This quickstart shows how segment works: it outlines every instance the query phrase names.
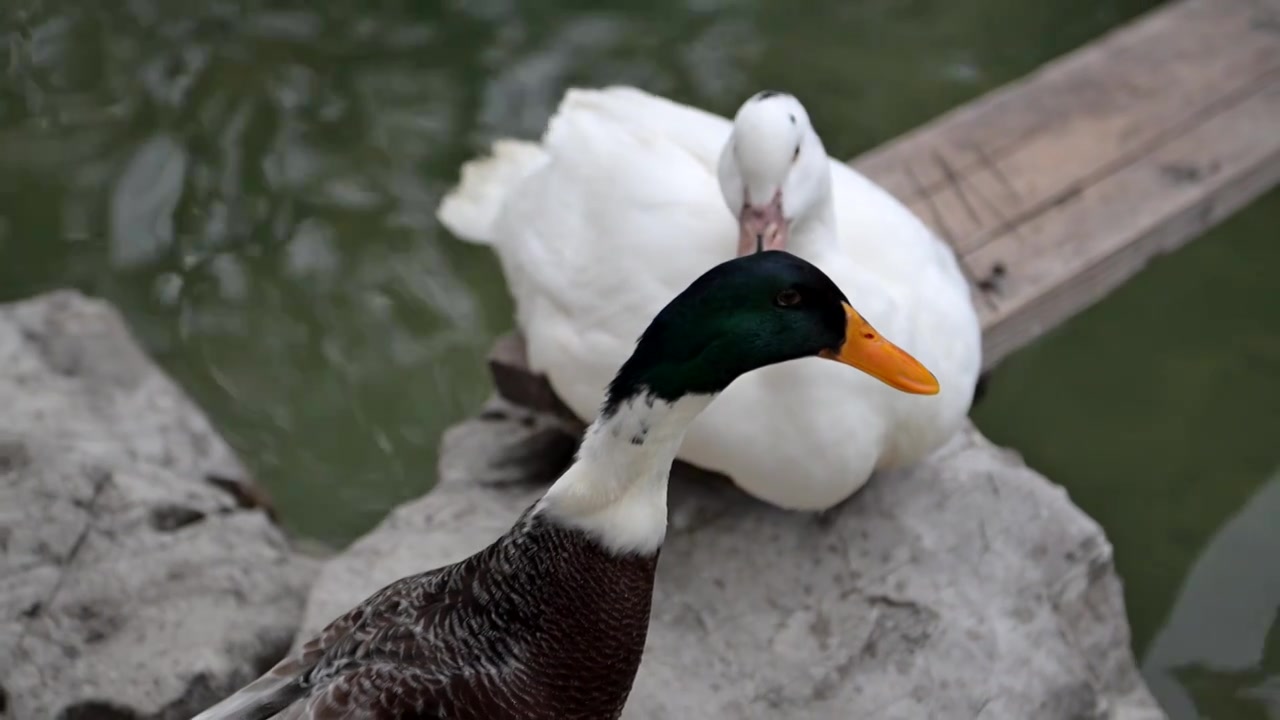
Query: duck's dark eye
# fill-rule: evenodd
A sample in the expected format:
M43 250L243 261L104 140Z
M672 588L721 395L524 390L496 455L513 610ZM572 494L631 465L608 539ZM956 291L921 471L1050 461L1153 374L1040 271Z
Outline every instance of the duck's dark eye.
M790 307L798 305L802 299L800 293L794 289L789 288L779 292L775 299L775 303L781 307Z

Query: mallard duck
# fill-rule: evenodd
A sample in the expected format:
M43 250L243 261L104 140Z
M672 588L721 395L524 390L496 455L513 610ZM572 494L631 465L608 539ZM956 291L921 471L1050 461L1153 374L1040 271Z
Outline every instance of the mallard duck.
M602 399L601 389L649 317L700 273L727 258L763 249L786 249L817 265L856 301L868 319L937 373L943 390L934 398L898 394L868 377L810 359L771 367L739 380L690 426L680 459L726 475L750 494L782 508L826 511L856 492L876 469L914 463L958 430L970 406L981 362L980 328L968 285L952 251L903 205L845 164L829 158L804 106L790 94L764 91L745 101L732 121L631 88L568 91L540 143L499 139L488 156L465 164L459 185L441 202L437 217L458 237L494 247L515 302L517 323L526 339L530 368L545 375L558 396L583 420L591 418Z
M858 368L892 387L912 394L937 392L936 379L924 366L884 338L853 309L838 287L816 267L790 254L771 251L728 261L706 272L657 314L607 388L602 408L585 433L574 462L507 532L487 548L458 563L393 582L344 615L256 681L199 716L196 720L303 719L385 720L408 718L563 720L619 717L639 666L647 632L656 565L666 529L668 473L687 427L713 398L746 372L803 357L823 358Z

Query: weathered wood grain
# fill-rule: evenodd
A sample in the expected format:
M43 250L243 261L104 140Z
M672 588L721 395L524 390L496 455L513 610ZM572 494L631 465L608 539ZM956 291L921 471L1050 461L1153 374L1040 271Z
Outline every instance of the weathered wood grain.
M852 161L855 166L926 218L932 216L930 201L943 210L958 251L964 253L986 241L1021 214L1034 213L1039 205L1053 201L1081 181L1129 161L1177 135L1205 111L1280 67L1280 37L1277 33L1275 0L1183 0L1133 22L1013 83L946 114Z
M1115 289L1156 256L1167 253L1199 235L1280 181L1280 71L1276 72L1263 93L1251 95L1178 138L1113 173L1081 187L1068 200L1030 218L1015 231L1001 234L964 258L978 272L999 265L1006 271L988 294L995 302L984 306L984 360L989 366Z

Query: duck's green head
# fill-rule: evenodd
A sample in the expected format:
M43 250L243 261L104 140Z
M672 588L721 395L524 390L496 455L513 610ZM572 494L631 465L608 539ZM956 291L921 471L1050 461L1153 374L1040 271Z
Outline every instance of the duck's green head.
M730 260L707 271L661 310L640 338L634 352L610 385L605 406L606 414L628 398L647 393L669 402L687 395L719 393L740 375L766 366L805 357L821 357L850 365L901 391L916 394L935 394L940 389L935 378L923 365L875 331L850 304L837 285L818 268L793 254L768 250Z

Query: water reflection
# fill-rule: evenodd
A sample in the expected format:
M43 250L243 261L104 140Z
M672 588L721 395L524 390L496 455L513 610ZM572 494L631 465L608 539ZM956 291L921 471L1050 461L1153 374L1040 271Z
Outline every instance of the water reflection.
M187 156L183 148L168 135L156 135L140 144L132 157L128 159L111 192L109 212L109 259L112 265L122 270L133 269L159 260L173 244L175 211L181 197L187 168Z
M323 12L282 3L130 3L119 13L45 2L12 12L6 34L11 62L0 104L0 213L6 221L0 273L6 297L68 283L117 300L149 347L205 405L277 497L292 528L332 540L345 539L376 521L390 504L430 487L435 439L445 423L475 405L486 391L479 358L489 337L506 323L507 305L490 260L479 253L436 243L432 211L469 116L458 115L466 69L443 60L450 51L432 19L448 10L410 15L410 7L337 6Z
M1280 566L1274 555L1280 544L1280 470L1221 528L1199 555L1186 577L1166 624L1151 644L1142 664L1145 677L1175 717L1242 718L1280 718ZM1206 618L1212 618L1212 627L1206 626Z

